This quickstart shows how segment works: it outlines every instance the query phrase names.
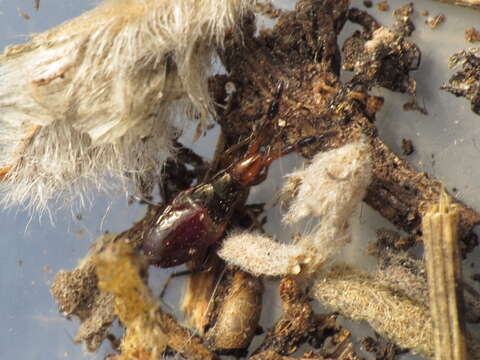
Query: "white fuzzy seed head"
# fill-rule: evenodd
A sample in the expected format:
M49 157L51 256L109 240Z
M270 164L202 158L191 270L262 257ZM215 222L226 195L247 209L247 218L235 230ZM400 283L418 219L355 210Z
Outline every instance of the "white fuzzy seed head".
M218 253L226 262L238 266L247 271L256 275L278 276L291 275L300 275L309 278L333 257L350 240L350 220L363 198L371 179L371 166L368 145L362 140L344 146L341 148L317 155L309 166L303 170L296 171L289 175L282 192L295 195L284 220L287 226L311 215L319 221L311 232L303 234L296 244L281 244L264 235L253 233L239 233L227 237Z
M377 283L369 274L346 267L339 266L317 279L312 287L310 295L332 311L338 312L355 321L366 321L380 334L391 340L403 348L411 349L414 353L418 353L430 358L433 354L432 327L431 319L428 307L411 300L407 297L398 295L389 288Z
M207 80L212 56L216 46L222 45L226 31L233 28L252 4L252 0L106 0L94 9L62 25L44 33L33 35L29 43L8 47L0 59L0 172L3 177L4 204L26 203L32 207L42 209L48 200L63 195L70 199L82 193L85 187L92 184L102 189L111 186L99 180L105 175L111 175L122 183L126 174L138 176L162 163L169 154L171 140L184 125L173 122L180 110L199 113L203 121L212 111L212 102L208 93Z
M355 212L365 195L366 189L371 180L371 165L369 145L365 141L361 140L346 145L340 148L316 155L309 166L302 170L296 171L289 175L283 191L291 191L293 183L296 188L296 195L283 219L286 224L296 223L308 216L318 217L318 224L310 231L302 235L296 245L312 255L313 260L309 267L310 271L315 272L350 241L350 221Z
M275 241L267 236L256 233L251 233L246 232L229 235L224 241L222 247L217 253L220 257L228 263L239 267L248 272L258 276L262 275L267 276L276 276L295 275L301 272L302 266L310 261L310 257L302 249L290 244L282 244Z
M288 176L286 188L290 182L297 184L297 195L283 219L284 223L295 223L304 218L311 215L328 219L335 222L348 220L351 215L364 196L371 179L371 165L369 145L364 141L356 141L340 148L316 155L308 167L294 172Z

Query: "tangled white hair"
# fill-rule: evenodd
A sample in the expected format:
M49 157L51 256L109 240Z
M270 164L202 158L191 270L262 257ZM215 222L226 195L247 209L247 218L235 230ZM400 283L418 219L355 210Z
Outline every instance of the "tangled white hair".
M35 210L44 210L49 200L82 198L87 188L93 186L103 190L111 188L103 178L116 179L115 186L125 186L125 178L132 175L138 176L156 167L169 156L171 140L185 123L178 120L180 109L188 114L194 110L204 121L212 111L212 103L207 86L207 78L215 48L222 45L226 31L233 28L252 4L252 0L106 0L94 9L68 22L41 34L33 34L29 43L8 47L0 58L0 171L4 205L23 203Z

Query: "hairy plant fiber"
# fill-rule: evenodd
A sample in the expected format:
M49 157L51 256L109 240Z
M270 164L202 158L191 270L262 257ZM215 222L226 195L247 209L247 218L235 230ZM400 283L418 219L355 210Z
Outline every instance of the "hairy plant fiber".
M372 171L369 145L363 139L334 150L318 154L313 160L311 165L304 169L296 171L289 175L283 191L287 192L299 184L298 188L294 190L296 195L282 221L288 224L297 223L310 215L319 218L318 224L313 229L302 235L296 245L312 255L311 269L315 270L321 266L349 242L351 237L351 220L359 206L371 181Z
M181 109L188 114L198 113L203 121L213 111L206 81L215 47L221 46L226 31L233 28L251 4L252 0L106 0L94 9L66 23L44 33L32 35L30 42L8 47L0 59L0 174L3 178L4 204L26 203L32 208L43 209L49 199L67 195L71 199L80 195L89 183L103 190L112 186L99 180L106 174L123 181L126 176L139 176L163 162L170 153L170 141L182 127L182 123L174 123Z
M282 221L288 225L298 222L308 216L313 216L317 223L312 230L303 234L295 244L279 244L267 236L253 233L232 234L224 240L223 246L218 253L224 260L256 275L278 276L292 274L310 275L316 272L346 245L350 239L350 221L363 198L371 177L371 163L368 144L360 140L334 150L318 154L306 168L291 173L282 191L287 198L295 197Z
M418 353L429 358L433 357L433 350L432 327L428 306L416 302L405 296L395 295L392 290L378 283L369 274L346 267L335 267L316 281L312 289L312 296L333 311L337 311L355 321L366 321L379 333L404 348L411 349L414 353Z

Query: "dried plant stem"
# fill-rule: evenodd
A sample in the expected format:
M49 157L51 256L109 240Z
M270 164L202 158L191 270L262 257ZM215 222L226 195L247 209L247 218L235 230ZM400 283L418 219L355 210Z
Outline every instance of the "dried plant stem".
M435 0L442 2L460 6L473 8L476 9L480 9L480 0Z
M438 203L432 206L424 217L422 223L430 298L430 305L432 320L434 346L435 348L435 360L460 360L467 359L465 340L465 329L461 312L463 308L462 277L457 237L458 221L458 211L451 204L447 195L443 192Z

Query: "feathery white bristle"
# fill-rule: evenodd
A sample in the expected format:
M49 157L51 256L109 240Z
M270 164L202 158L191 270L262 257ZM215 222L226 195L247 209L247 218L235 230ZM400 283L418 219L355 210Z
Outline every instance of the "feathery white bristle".
M111 175L123 184L126 173L141 174L162 162L169 156L171 139L184 127L180 121L176 124L180 108L185 112L195 111L203 121L213 112L207 81L212 57L216 46L221 46L227 30L233 28L251 5L253 0L106 0L94 9L66 23L44 33L33 35L29 43L8 47L0 59L0 170L9 170L1 187L5 195L3 203L8 205L22 203L34 208L43 209L49 199L66 195L67 199L78 196L89 183L101 188L108 187L101 179L106 175Z

